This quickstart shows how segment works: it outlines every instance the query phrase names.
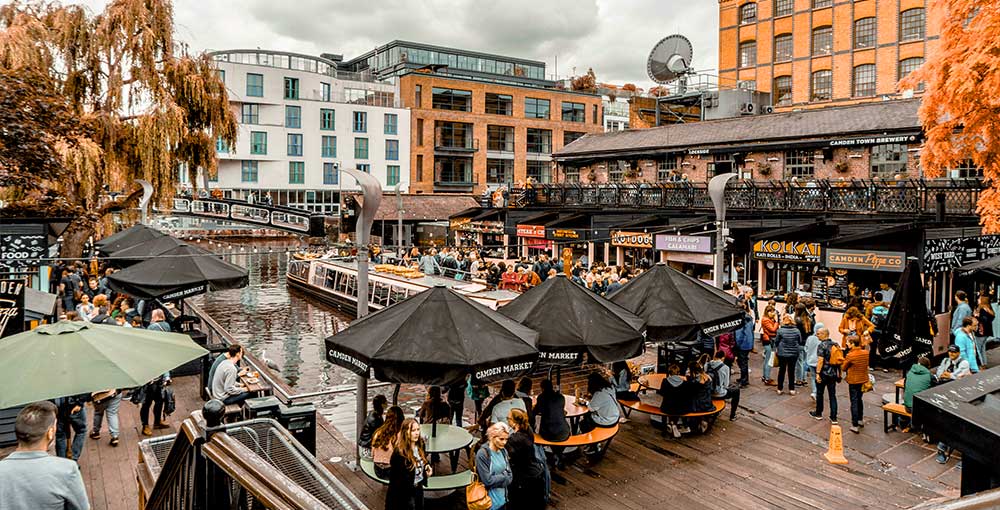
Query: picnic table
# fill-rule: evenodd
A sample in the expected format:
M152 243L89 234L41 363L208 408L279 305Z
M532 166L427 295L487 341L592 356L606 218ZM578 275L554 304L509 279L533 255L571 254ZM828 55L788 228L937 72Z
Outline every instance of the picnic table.
M571 430L574 434L578 430L579 420L590 411L588 406L584 405L582 402L578 404L574 395L563 394L564 400L565 401L564 410L567 418L571 426ZM533 406L537 403L537 395L532 397Z
M251 370L239 377L241 384L245 387L247 392L252 394L255 396L264 396L270 393L271 389L271 386L262 380L259 373Z
M659 373L643 375L638 377L638 382L641 389L659 390L663 382L667 376L667 374Z

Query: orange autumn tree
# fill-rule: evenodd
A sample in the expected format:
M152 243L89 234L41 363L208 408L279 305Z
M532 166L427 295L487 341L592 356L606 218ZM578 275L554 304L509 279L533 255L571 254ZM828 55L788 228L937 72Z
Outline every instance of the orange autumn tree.
M902 89L915 89L921 81L927 86L919 113L926 137L921 156L921 164L929 176L941 176L945 169L967 160L984 170L984 176L991 184L979 197L978 210L984 230L991 233L1000 232L1000 3L995 0L939 0L930 4L929 8L938 9L939 19L943 20L939 47L923 66L899 83Z

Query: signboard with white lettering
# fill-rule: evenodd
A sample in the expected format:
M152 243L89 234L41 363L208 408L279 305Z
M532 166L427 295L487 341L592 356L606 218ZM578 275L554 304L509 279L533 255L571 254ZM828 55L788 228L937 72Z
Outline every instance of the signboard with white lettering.
M946 272L964 265L1000 255L1000 235L986 235L982 236L935 239L925 239L923 246L922 269L925 273Z
M545 238L545 227L541 225L518 224L516 227L516 234L518 237Z
M18 272L39 266L42 258L47 256L48 248L48 239L46 226L41 224L9 224L0 226L0 272Z
M659 234L655 236L655 249L661 251L699 253L712 253L712 241L710 237L704 236L673 235L665 234Z
M829 146L834 147L844 147L889 144L901 144L916 143L920 139L919 135L912 134L908 135L877 136L867 137L858 137L829 140Z
M877 271L902 272L904 267L905 253L899 252L868 250L854 250L834 248L827 248L826 253L826 266L830 268L857 269Z
M611 243L613 246L643 248L653 248L653 235L650 233L623 231L612 231L611 236Z
M821 251L821 245L818 243L813 243L797 241L783 241L759 240L753 246L752 255L753 259L774 261L797 262L801 262L813 264L818 264L822 262Z
M20 333L24 330L25 314L24 304L25 300L25 285L23 280L0 280L0 338Z

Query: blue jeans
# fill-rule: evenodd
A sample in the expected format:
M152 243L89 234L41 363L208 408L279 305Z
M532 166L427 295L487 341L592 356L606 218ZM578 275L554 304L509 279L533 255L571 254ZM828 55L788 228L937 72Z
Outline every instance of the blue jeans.
M119 408L122 397L121 391L117 394L99 403L94 403L94 415L92 428L92 432L99 432L101 428L103 420L105 414L107 414L108 426L111 437L115 438L119 436Z
M772 344L768 344L763 346L763 354L764 358L762 370L762 377L766 380L771 380L771 370L772 368L770 364L772 353Z
M243 392L238 394L229 396L224 399L223 402L226 405L238 404L240 405L251 396L250 392Z
M806 371L806 365L805 361L806 355L804 346L800 345L798 349L798 357L796 361L795 368L795 377L796 381L802 381L805 379Z
M67 458L67 444L70 434L73 434L71 445L71 449L73 456L73 460L79 462L80 457L84 446L84 441L87 429L86 408L81 405L81 410L76 413L69 416L68 421L57 421L55 444L56 456L62 458Z
M816 376L816 366L808 366L807 369L807 378L809 382L811 393L811 395L817 395Z
M982 336L983 337L977 336L975 339L976 349L978 357L979 364L980 370L987 365L987 361L986 350L985 346L988 337Z

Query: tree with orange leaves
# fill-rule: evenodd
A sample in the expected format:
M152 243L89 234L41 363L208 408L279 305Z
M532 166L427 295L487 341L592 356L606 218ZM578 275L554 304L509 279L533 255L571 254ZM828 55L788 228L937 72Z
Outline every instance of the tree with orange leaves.
M980 196L978 207L981 222L987 232L1000 233L1000 4L994 0L941 0L930 4L930 9L941 9L942 28L939 47L922 67L900 82L900 88L913 90L921 81L927 86L919 113L926 137L921 156L921 164L928 176L941 176L945 169L967 160L984 170L984 177L992 183Z

